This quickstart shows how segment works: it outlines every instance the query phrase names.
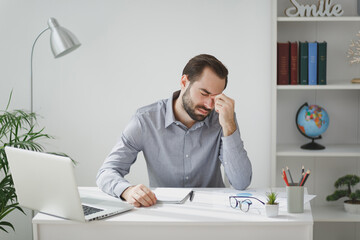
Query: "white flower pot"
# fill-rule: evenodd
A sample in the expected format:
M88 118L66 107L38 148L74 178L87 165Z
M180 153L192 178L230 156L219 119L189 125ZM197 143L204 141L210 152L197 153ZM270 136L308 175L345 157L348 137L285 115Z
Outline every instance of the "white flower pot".
M348 203L348 200L344 201L344 207L346 212L354 214L360 214L360 204L356 204Z
M266 202L265 208L266 216L269 217L274 217L278 216L279 206L279 204L267 204Z

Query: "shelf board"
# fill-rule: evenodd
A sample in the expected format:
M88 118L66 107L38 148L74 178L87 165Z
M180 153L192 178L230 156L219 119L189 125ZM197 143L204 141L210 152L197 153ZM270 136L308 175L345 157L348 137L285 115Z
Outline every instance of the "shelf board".
M343 22L360 21L360 17L358 16L343 16L339 17L277 17L277 21L280 22L322 22L328 21Z
M336 205L332 206L312 206L312 211L314 222L360 222L360 215L354 214L352 214L345 212L343 205Z
M292 144L294 145L277 145L277 156L291 156L296 157L294 156L316 157L360 157L360 145L358 144L347 144L329 145L325 145L326 148L323 150L305 150L300 148L300 145L296 145Z
M336 83L330 83L326 85L277 85L277 90L360 90L360 84L355 83L351 83L349 80L348 82Z

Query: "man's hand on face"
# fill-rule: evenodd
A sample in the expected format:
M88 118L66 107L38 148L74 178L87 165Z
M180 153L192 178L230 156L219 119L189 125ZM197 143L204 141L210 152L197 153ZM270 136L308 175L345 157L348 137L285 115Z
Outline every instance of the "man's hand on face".
M136 207L140 207L142 206L147 207L151 206L155 204L157 200L155 194L148 188L142 184L137 185L129 187L122 193L121 197L127 201L129 203Z
M216 96L215 97L215 111L219 113L219 122L223 129L223 133L225 137L230 135L235 132L237 128L236 125L234 115L234 111L235 101L224 94L220 94Z

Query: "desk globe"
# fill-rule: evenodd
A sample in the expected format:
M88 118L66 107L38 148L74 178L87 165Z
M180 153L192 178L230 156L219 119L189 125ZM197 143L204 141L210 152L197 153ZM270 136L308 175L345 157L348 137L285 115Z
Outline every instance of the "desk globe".
M312 140L310 143L301 146L302 149L314 150L318 150L325 149L325 147L315 142L316 139L322 139L321 133L322 135L327 129L329 125L329 117L325 109L317 105L308 105L308 103L304 103L298 110L296 116L296 124L297 128L302 135Z

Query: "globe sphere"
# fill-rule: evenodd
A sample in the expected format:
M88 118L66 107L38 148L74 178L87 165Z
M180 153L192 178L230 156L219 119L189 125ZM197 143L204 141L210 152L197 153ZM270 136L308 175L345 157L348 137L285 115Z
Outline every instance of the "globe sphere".
M298 112L296 119L296 123L299 130L303 135L309 138L314 139L319 138L321 134L322 134L328 129L329 123L329 117L327 111L322 107L317 105L313 105L303 104L305 105L301 106Z

